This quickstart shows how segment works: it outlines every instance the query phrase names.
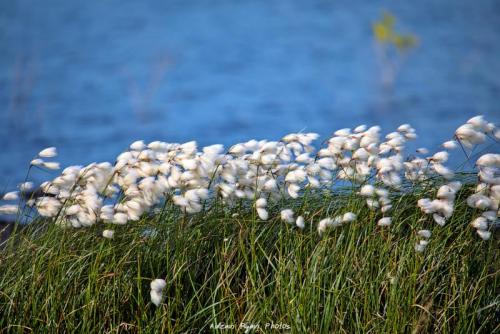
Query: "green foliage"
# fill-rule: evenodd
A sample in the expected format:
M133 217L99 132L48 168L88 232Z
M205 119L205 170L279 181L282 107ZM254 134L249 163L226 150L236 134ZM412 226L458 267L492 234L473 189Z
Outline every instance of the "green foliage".
M271 221L259 221L251 208L240 206L232 210L218 203L203 213L187 217L168 204L161 213L132 224L115 227L115 240L101 238L103 225L84 229L62 229L47 221L39 221L15 233L8 246L0 255L0 333L109 333L114 332L165 333L194 333L211 331L210 326L222 322L226 324L259 324L265 333L265 323L286 324L292 333L491 333L498 329L500 306L498 235L486 242L480 240L468 224L474 212L464 204L467 189L460 193L455 214L445 227L439 227L419 211L415 204L420 196L415 189L414 193L393 198L393 226L382 228L375 225L377 217L358 196L339 193L309 195L300 200L280 203L280 208L289 207L306 218L306 227L303 231L280 221L278 207L270 208ZM359 213L359 218L348 225L329 230L320 238L315 225L319 219L348 211ZM167 283L164 303L157 308L149 301L149 283L156 278L164 278ZM416 231L427 227L434 233L425 253L415 253ZM215 332L237 332L220 329Z

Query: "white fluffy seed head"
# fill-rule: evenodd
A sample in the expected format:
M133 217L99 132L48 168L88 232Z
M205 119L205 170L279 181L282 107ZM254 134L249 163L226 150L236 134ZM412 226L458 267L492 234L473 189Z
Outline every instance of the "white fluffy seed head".
M113 218L113 223L117 224L118 225L123 225L127 223L128 221L128 215L124 213L118 212L120 213L116 213Z
M431 159L436 162L440 163L445 162L448 160L448 156L449 156L448 152L444 151L441 151L434 154Z
M16 191L11 191L13 192L8 192L3 195L2 199L6 201L14 201L19 199L18 192Z
M473 227L479 230L487 230L488 226L488 222L486 218L481 216L482 217L477 217L471 224Z
M33 182L24 182L19 185L19 189L24 192L24 191L28 191L32 189L33 189L34 185Z
M257 208L265 208L267 205L267 199L263 198L259 198L256 202L255 204Z
M134 142L130 145L130 149L134 151L141 151L145 149L146 147L146 146L143 140L139 140Z
M486 211L482 213L482 216L488 220L494 222L498 218L498 214L497 211L492 210L490 211Z
M44 161L42 159L36 158L38 159L33 159L30 163L30 165L35 166L39 166L43 165Z
M112 239L114 236L114 230L104 230L102 234L104 238Z
M294 183L292 183L287 187L287 191L290 197L295 198L293 199L298 198L299 195L298 192L300 190L300 186Z
M360 125L356 127L355 127L354 131L355 133L359 133L364 132L367 128L367 126L363 124L364 125Z
M322 219L318 224L318 225L317 229L320 236L325 232L328 227L332 225L333 221L331 218L324 218L326 219Z
M481 167L489 167L500 168L500 154L496 154L488 153L490 154L485 154L483 155L477 160L476 165L477 165Z
M427 240L420 240L419 243L420 245L427 246L429 243L429 241Z
M384 217L380 219L379 218L377 225L380 226L384 227L389 226L392 224L392 220L391 217Z
M357 215L351 212L348 212L344 214L342 218L342 222L345 223L354 221L357 217Z
M51 158L57 156L57 149L54 147L49 147L45 149L44 149L38 153L38 156L44 158Z
M384 207L383 205L381 209L380 209L382 213L386 213L388 212L392 209L392 205L384 205Z
M423 245L419 243L416 243L415 247L415 251L419 253L421 253L425 251L426 245Z
M434 221L438 224L438 225L443 226L446 224L446 220L445 217L442 216L438 214L434 213L433 216Z
M448 168L439 163L435 163L437 164L433 164L433 168L435 171L437 173L444 177L446 179L452 179L454 175L454 173Z
M305 224L304 219L302 216L298 216L296 222L296 226L301 229L304 229L305 228Z
M162 293L155 290L151 290L150 293L150 297L151 301L155 306L159 306L161 303L163 299Z
M452 150L458 147L458 143L454 140L449 140L451 141L446 141L446 142L442 144L443 148L447 149L448 150Z
M60 169L60 164L57 162L44 162L41 164L41 168L42 167L49 170L56 170Z
M162 291L166 286L166 281L163 279L153 279L155 280L151 281L150 286L151 290L158 291Z
M430 230L420 230L417 232L418 236L419 236L427 239L431 237L431 233L432 234Z
M265 221L268 220L269 216L268 212L265 208L257 207L257 213L260 219Z
M76 205L72 205L66 208L64 212L66 214L64 215L72 216L70 215L75 215L79 212L81 211L81 207L79 205L75 204ZM102 209L101 210L102 212Z
M425 148L418 148L416 151L417 153L422 154L428 154L429 152L429 150Z
M0 214L9 215L17 214L18 212L18 206L16 205L10 204L0 205Z
M370 197L374 195L375 189L372 185L368 184L363 186L362 186L359 193L363 196Z
M482 115L478 115L471 118L467 121L467 124L469 124L473 126L476 130L482 131L486 128L487 124L487 123Z
M483 230L479 230L479 229L476 231L477 233L481 238L482 239L486 241L490 239L491 235L491 232L489 231Z
M290 209L285 209L280 212L281 217L282 222L283 221L291 224L294 223L294 214L292 210Z

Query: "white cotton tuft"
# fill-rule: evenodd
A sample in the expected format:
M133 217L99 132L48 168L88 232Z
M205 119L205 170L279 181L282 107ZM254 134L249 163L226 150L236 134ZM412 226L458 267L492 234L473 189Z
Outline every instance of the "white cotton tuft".
M18 212L18 207L17 205L8 204L0 206L0 214L10 215L17 214Z
M102 234L103 237L105 238L112 239L114 236L114 230L104 230Z
M163 299L162 293L155 290L151 290L150 293L151 302L156 306L159 306L161 303Z
M494 221L496 220L498 215L496 211L487 211L482 213L482 216L488 220L493 222Z
M300 186L294 183L292 183L287 187L287 191L290 196L291 197L295 199L296 197L297 199L299 195L298 192L300 190Z
M447 141L441 145L443 146L443 147L448 150L452 150L458 147L458 143L456 141L452 140L448 141Z
M153 279L155 280L151 281L150 286L151 290L159 291L163 290L166 286L166 281L163 279Z
M354 127L354 132L356 133L360 133L365 131L367 128L367 126L363 124L364 125L360 125L355 128Z
M166 287L166 283L165 280L161 279L154 279L150 284L151 292L150 290L150 295L152 303L158 306L160 305L163 299L162 292L165 287Z
M24 182L19 185L19 189L24 192L24 191L28 191L32 189L33 189L34 185L33 182Z
M55 147L49 147L45 149L44 149L38 153L38 156L44 158L51 158L57 156L57 151Z
M418 148L416 151L417 153L422 154L428 154L429 152L430 151L426 148Z
M479 116L475 116L469 119L466 123L471 125L477 130L482 130L486 127L487 123L482 115L477 115Z
M427 240L421 240L416 244L415 249L418 252L423 252L429 243L429 241Z
M305 228L305 224L304 219L302 216L299 216L296 221L296 226L301 229L304 229Z
M359 193L361 194L359 195L370 197L374 195L375 189L372 185L367 184L367 185L362 186Z
M420 240L419 243L420 245L427 246L429 243L429 241L427 240Z
M38 159L33 159L30 163L30 165L35 166L40 166L45 162L41 159L37 158Z
M290 209L285 209L281 211L281 220L283 221L291 224L294 223L294 214L292 210Z
M134 151L141 151L145 149L146 147L146 146L143 140L139 140L134 142L130 145L130 149Z
M267 200L264 198L259 198L256 202L255 204L257 208L263 208L267 206Z
M446 223L446 219L442 216L438 214L434 213L436 214L433 214L433 218L436 223L441 226L444 226Z
M265 221L267 220L269 216L268 211L264 208L258 207L257 209L257 213L260 219Z
M348 212L344 214L342 218L342 222L345 223L354 221L357 217L357 215L351 212Z
M485 154L483 155L477 160L476 165L483 167L500 167L500 154L496 154L488 153L490 154Z
M491 232L484 230L479 230L479 229L476 231L479 236L484 240L486 241L490 239L491 235Z
M426 246L419 243L418 242L415 246L415 251L421 253L425 251Z
M483 217L479 217L475 219L471 224L474 228L481 230L486 230L488 227L488 223L486 218Z
M326 219L322 219L318 224L318 225L317 229L320 236L326 231L327 227L331 226L333 222L331 218L324 218Z
M454 174L450 169L442 165L442 164L437 163L433 165L433 167L435 171L446 179L450 179L453 178Z
M118 213L114 214L113 221L113 223L119 225L123 225L127 223L128 221L128 215L120 212L121 213Z
M390 211L392 209L392 205L384 205L383 207L382 205L381 211L382 213L386 213Z
M392 220L391 217L386 217L379 219L377 225L380 226L387 227L385 226L390 226L392 224Z
M431 237L431 231L429 230L419 230L417 233L419 236L427 239Z
M60 169L60 164L57 162L43 162L40 166L49 170L56 170Z
M447 151L441 151L436 153L432 156L432 160L436 162L443 163L441 162L445 162L449 159L448 158L449 155Z
M72 205L66 208L64 213L69 216L74 215L76 215L81 209L79 205L75 204L76 205ZM101 210L102 212L102 209Z
M18 193L17 191L13 191L11 192L5 193L2 198L3 200L8 201L14 201L19 199Z

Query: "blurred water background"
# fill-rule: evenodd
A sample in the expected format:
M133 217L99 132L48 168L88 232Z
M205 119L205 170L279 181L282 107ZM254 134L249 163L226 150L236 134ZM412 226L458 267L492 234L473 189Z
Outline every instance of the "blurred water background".
M418 146L433 148L451 136L455 128L473 115L480 114L497 123L500 115L500 2L493 0L350 1L339 0L308 1L232 0L208 1L117 1L18 0L0 2L0 189L10 188L24 178L29 162L40 149L57 145L62 166L112 160L134 140L182 142L196 139L201 145L220 143L227 145L255 138L278 139L285 134L303 130L328 135L334 130L361 124L381 125L386 133L402 123L410 122L419 132ZM418 46L410 52L392 85L383 84L383 69L377 55L371 26L385 8L394 13L402 30L412 31L418 38ZM33 175L35 179L48 176L42 173Z

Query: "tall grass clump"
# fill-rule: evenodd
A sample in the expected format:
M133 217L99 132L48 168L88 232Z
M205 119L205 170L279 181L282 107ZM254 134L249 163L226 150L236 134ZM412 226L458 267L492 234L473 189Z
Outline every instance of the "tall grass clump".
M135 142L112 163L68 167L59 176L40 185L41 196L28 198L14 191L4 195L5 204L0 207L0 213L17 215L15 229L0 251L0 333L55 332L100 333L107 332L176 333L221 332L366 333L492 333L500 330L498 213L500 197L500 154L486 152L497 147L500 131L478 115L456 130L454 137L433 154L423 147L410 157L404 152L406 141L416 139L415 129L406 124L381 139L379 126L339 130L316 151L317 134L290 134L278 141L251 141L233 146L226 151L218 144L198 150L195 142L180 144ZM475 169L468 172L451 170L446 164L451 150L462 150ZM32 161L32 167L57 170L56 148L47 148ZM23 183L18 191L23 194L32 184Z

